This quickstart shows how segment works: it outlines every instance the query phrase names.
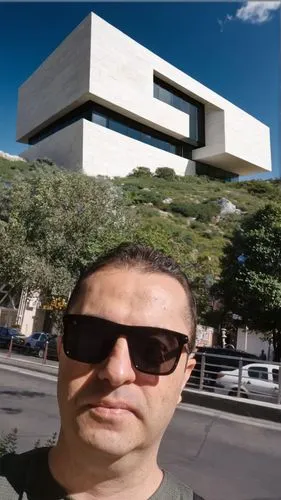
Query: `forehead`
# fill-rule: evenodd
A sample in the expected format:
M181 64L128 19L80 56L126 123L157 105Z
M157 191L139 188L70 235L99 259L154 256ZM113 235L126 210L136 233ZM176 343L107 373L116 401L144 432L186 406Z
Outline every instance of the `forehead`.
M126 324L148 326L156 326L176 330L186 334L188 329L187 312L187 300L185 291L181 285L176 279L163 273L150 273L136 269L118 268L110 267L99 271L86 279L82 284L80 293L70 312L80 314L97 315L116 322Z

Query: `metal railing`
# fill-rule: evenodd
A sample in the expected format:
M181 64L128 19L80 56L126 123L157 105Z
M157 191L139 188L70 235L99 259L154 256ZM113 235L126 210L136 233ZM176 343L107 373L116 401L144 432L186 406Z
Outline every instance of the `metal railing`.
M21 354L26 351L26 347L23 345L18 344L14 343L14 340L12 336L11 338L6 356L7 358L11 358L14 353L15 355L15 349L17 349L17 353ZM49 341L46 341L45 345L42 348L43 352L43 356L41 357L37 356L38 358L38 364L40 363L40 359L42 364L46 364L47 363L48 355Z
M197 363L188 383L186 388L192 388L224 395L257 400L270 403L281 404L281 363L237 356L233 355L230 351L227 356L202 352L197 352L195 356Z

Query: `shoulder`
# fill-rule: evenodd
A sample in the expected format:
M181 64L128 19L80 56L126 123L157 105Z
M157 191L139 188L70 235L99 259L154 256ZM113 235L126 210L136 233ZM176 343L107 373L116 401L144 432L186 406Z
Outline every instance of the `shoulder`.
M19 494L24 490L28 477L29 471L33 469L34 464L38 464L42 458L46 456L48 452L49 448L37 448L39 449L34 449L21 454L17 454L13 453L4 455L0 459L0 498L3 498L3 491L7 491L4 488L10 491L13 491ZM17 496L7 496L7 498L17 498Z
M174 500L205 500L195 493L190 487L179 480L172 474L170 472L164 471L164 475L163 480L159 488L151 498L150 500L161 500L165 499Z

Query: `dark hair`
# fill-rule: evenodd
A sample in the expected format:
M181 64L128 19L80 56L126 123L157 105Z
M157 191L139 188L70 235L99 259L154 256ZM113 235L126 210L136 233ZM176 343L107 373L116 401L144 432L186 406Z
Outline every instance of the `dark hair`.
M70 310L79 296L81 290L81 286L84 280L101 269L111 266L118 267L136 268L145 272L152 273L164 273L174 278L181 284L185 291L187 299L188 309L188 315L191 325L189 348L193 350L195 345L197 316L196 311L196 302L187 277L180 267L173 258L164 254L163 252L141 244L129 243L125 242L105 253L100 256L82 272L73 290L69 299L66 312Z

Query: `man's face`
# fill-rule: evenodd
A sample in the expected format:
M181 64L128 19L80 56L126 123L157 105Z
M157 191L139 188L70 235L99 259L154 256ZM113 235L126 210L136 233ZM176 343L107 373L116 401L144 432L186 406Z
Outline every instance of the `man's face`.
M181 391L189 377L194 364L192 359L187 362L187 353L183 350L176 370L171 375L161 376L145 374L135 369L131 362L126 337L119 337L108 359L98 364L86 364L69 359L61 348L58 384L58 398L61 416L62 431L65 439L74 445L88 445L101 456L115 458L121 457L133 451L150 450L157 450L164 432L173 414L180 397ZM69 313L96 316L115 322L129 325L154 326L179 332L186 335L190 335L185 291L175 279L162 273L147 273L134 269L121 269L109 267L87 278L83 284L80 295ZM120 403L129 405L129 410L98 407L105 402L117 407ZM93 331L93 335L100 334Z

